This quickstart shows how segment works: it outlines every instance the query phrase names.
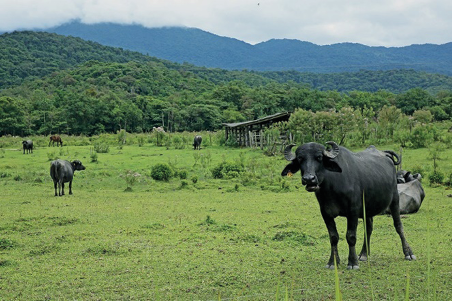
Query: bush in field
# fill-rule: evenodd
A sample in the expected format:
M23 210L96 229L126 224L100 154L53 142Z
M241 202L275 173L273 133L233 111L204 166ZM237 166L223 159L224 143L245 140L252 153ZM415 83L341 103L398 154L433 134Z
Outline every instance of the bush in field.
M444 178L444 174L438 170L434 170L431 174L429 174L428 178L431 185L439 184L440 186L443 182Z
M176 150L177 149L184 149L185 147L185 145L183 139L179 136L174 136L172 142Z
M187 179L188 173L186 170L179 170L177 173L178 177L183 180Z
M410 138L410 142L411 142L414 148L420 148L428 146L433 140L434 136L431 130L426 126L425 126L419 125L421 126L416 126L413 130Z
M126 140L127 132L123 129L117 131L117 140L119 144L125 144L126 142Z
M194 174L191 178L192 183L195 184L198 182L198 177L195 175Z
M151 172L151 176L154 180L163 181L169 181L169 179L173 176L173 172L169 165L164 163L160 163L153 166Z
M134 184L139 181L140 174L131 170L128 170L123 176L126 182L127 186L126 191L131 191Z
M98 153L108 153L109 151L109 145L105 143L94 143L94 145L93 147L95 152Z
M222 162L211 170L211 171L213 178L217 179L226 178L236 178L240 176L240 175L244 170L244 169L243 165L232 162Z

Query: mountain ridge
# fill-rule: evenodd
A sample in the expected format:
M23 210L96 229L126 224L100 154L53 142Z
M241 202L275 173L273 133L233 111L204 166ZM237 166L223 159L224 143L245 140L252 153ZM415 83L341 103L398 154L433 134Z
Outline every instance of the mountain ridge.
M85 24L78 21L75 21L41 31L53 32L61 35L78 37L105 45L127 49L163 59L179 63L185 62L199 66L232 70L278 71L289 70L322 73L351 72L363 70L375 70L410 69L448 75L452 75L452 42L443 44L416 44L400 47L368 46L363 44L347 42L325 45L318 45L310 42L293 39L272 39L252 45L246 42L233 38L220 36L197 28L183 27L170 27L148 28L138 24L128 25L113 23L107 23Z

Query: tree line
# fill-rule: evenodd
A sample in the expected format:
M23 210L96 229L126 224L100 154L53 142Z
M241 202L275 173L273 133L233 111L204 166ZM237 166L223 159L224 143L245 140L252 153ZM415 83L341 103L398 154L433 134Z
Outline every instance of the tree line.
M371 110L377 115L384 107L393 107L409 117L419 110L428 110L432 117L432 121L452 120L452 91L448 90L441 91L433 95L420 88L411 89L403 93L397 94L382 90L374 92L352 91L347 93L335 91L320 91L295 82L285 83L270 82L253 85L241 80L234 80L224 83L216 83L198 76L192 72L170 69L159 62L145 62L109 63L90 60L77 68L59 71L45 77L25 82L21 85L0 90L0 134L25 135L58 133L91 135L124 129L129 132L147 132L158 126L164 126L169 132L184 131L216 130L221 128L223 123L229 123L255 119L283 111L293 112L297 109L314 112L338 112L347 107L361 111Z

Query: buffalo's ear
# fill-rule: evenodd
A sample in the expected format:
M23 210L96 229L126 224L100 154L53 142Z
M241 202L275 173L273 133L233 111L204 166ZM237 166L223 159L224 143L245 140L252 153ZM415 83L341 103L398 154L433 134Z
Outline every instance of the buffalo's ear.
M323 159L323 164L326 169L333 172L337 172L341 173L342 171L341 167L338 164L335 160L324 156Z
M282 176L286 176L289 175L294 174L299 171L300 167L298 162L296 161L298 160L293 160L292 162L285 167L281 174Z

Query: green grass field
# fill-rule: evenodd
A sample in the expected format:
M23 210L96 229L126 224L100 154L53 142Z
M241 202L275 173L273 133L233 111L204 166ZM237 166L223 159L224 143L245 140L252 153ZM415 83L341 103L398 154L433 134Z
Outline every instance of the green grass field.
M191 148L179 149L153 146L149 143L142 145L111 146L108 153L98 153L97 162L91 162L92 146L47 147L44 139L30 155L23 155L19 144L4 145L0 157L0 300L335 300L335 273L324 268L329 256L329 238L314 195L303 190L299 174L283 180L279 174L287 163L282 156L268 158L259 150L224 148L209 146L196 153ZM404 260L400 240L392 225L392 218L383 215L375 218L370 263L362 263L359 271L347 271L344 262L339 267L339 281L343 300L404 300L408 287L410 300L452 300L452 271L450 262L452 255L452 198L448 197L452 192L444 186L430 187L424 174L425 201L417 214L403 216L406 237L419 260L410 262ZM86 171L76 172L73 184L73 195L54 197L53 183L49 174L50 158L80 159L86 167ZM223 161L242 162L247 170L241 177L229 179L213 179L210 170ZM427 173L432 169L427 149L414 150L404 149L404 169L421 168ZM172 178L169 182L154 181L150 176L151 167L157 163L167 163L177 170L187 170L187 179ZM342 261L346 262L348 248L345 238L345 218L337 218L340 237L339 250ZM450 174L452 153L451 148L442 155L441 170ZM129 191L124 177L129 170L141 175ZM363 227L360 221L357 249L361 248Z

